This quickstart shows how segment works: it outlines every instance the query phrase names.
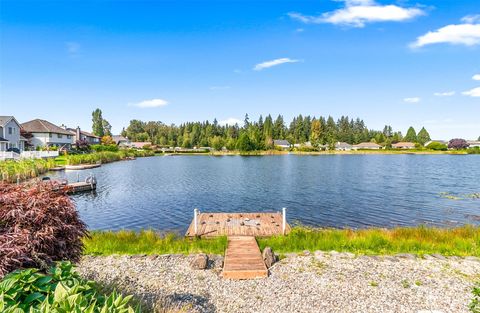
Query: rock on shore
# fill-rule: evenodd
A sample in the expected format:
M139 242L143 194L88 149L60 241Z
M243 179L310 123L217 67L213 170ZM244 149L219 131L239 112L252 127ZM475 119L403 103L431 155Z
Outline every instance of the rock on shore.
M453 312L457 313L468 312L468 305L472 297L471 290L474 282L480 280L480 263L478 258L446 258L435 254L423 260L407 254L392 256L356 256L352 254L335 252L327 253L318 251L313 253L291 254L270 268L270 276L265 279L240 281L225 280L220 277L222 257L209 256L214 262L205 270L192 269L191 264L196 256L171 255L155 256L131 256L85 257L77 267L82 276L108 285L112 285L120 291L135 295L158 312L424 312Z

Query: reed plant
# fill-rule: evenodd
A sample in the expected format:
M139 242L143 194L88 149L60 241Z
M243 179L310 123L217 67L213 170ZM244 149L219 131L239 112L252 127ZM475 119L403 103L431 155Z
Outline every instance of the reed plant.
M154 152L150 151L136 150L121 150L117 152L109 151L104 151L85 154L69 155L66 158L66 164L69 165L89 164L102 163L108 163L112 162L119 161L128 157L140 157L153 156Z
M15 182L37 177L55 166L55 159L23 159L16 161L12 160L0 161L0 181L7 182Z

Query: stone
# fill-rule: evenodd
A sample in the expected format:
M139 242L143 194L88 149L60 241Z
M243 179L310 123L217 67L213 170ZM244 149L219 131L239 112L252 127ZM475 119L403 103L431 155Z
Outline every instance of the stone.
M396 257L390 256L384 256L383 259L391 262L399 262L399 261Z
M190 265L192 269L197 270L204 270L207 268L208 264L208 256L205 254L199 254L194 257L195 258L191 261Z
M434 253L436 254L431 254L431 256L437 259L442 260L446 260L448 259L444 256L440 254Z
M152 255L148 255L147 258L149 260L154 260L159 256L156 254L150 254Z
M211 269L219 270L223 268L224 259L223 256L217 255L209 255L208 258L208 264L209 262L208 268L213 268Z
M400 254L396 254L395 257L404 259L415 260L417 258L416 255L408 253L398 253Z
M303 256L310 256L311 254L312 253L308 250L304 250L302 253Z
M275 263L276 259L275 255L270 247L267 247L263 250L262 255L263 259L267 268L269 268Z
M343 252L339 254L340 258L351 259L355 258L355 254L353 253L347 252Z

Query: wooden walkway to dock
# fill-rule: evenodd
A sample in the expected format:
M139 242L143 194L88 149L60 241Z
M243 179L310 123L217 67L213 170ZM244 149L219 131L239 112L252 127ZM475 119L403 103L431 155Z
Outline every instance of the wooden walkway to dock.
M255 237L265 237L277 235L288 234L291 229L287 222L286 223L285 208L282 213L278 212L274 213L199 213L195 209L194 218L186 233L186 237L207 237L228 236L228 242L225 254L224 266L222 276L231 279L242 279L263 278L268 276L268 271L257 243Z
M228 245L225 253L224 266L222 274L223 278L236 279L244 279L263 278L268 276L268 272L255 238L251 236L230 236L228 239Z

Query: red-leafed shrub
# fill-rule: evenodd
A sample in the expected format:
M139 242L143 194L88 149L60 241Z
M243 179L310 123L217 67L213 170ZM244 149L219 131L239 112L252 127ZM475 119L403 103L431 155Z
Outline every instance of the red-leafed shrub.
M78 262L83 249L82 237L87 235L86 225L81 221L73 203L66 194L66 189L53 183L40 183L32 185L25 184L21 185L7 184L0 184L0 277L15 269L27 267L36 267L44 269L48 268L53 261L69 260Z

